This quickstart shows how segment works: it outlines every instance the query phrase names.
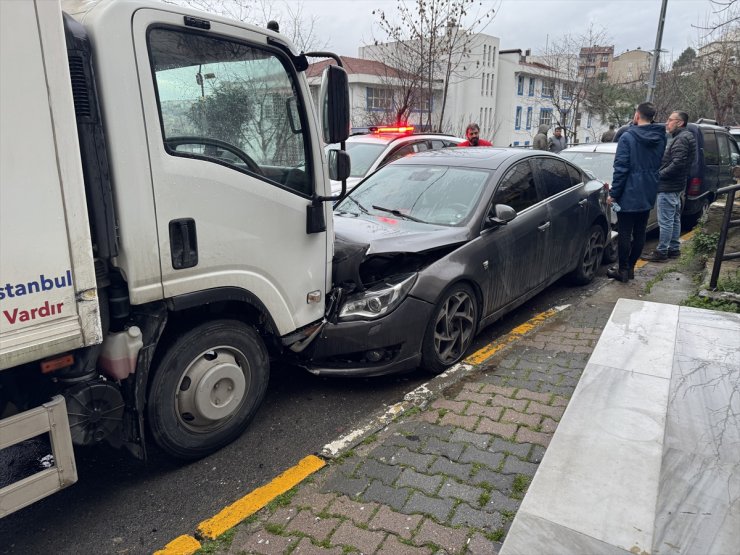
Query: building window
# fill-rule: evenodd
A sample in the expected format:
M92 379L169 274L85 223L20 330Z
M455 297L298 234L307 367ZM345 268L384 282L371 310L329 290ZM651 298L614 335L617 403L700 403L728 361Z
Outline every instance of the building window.
M550 108L546 109L541 107L539 117L539 125L547 125L549 128L552 124L552 109Z
M530 141L528 140L527 139L524 143L524 146L528 146L530 145Z
M517 90L517 94L519 95L523 95L524 89L524 77L520 75L518 78Z
M570 99L573 95L573 84L571 83L564 83L562 87L562 91L563 98Z
M599 69L599 73L603 73L601 74L607 73L608 69L609 68L601 67Z
M379 88L375 88L367 87L367 109L370 110L383 111L391 109L393 98L393 92L391 89Z
M609 56L608 54L604 54L602 57L602 62L607 62L607 64L609 60Z
M491 67L495 67L495 59L496 47L494 46L490 52L491 64L490 62Z
M486 74L485 73L481 75L481 96L483 96L485 91Z
M530 76L529 82L529 86L528 95L530 96L534 96L535 86L535 78L531 77Z
M483 47L483 62L484 66L486 64L487 56L487 45L484 44Z
M587 128L591 128L592 126L592 115L589 111L587 118Z
M587 136L585 140L586 143L590 143L590 137Z
M588 77L592 77L595 73L596 69L592 66L590 66L585 69L585 76Z
M532 121L533 108L528 106L527 110L526 119L526 129L531 129Z
M513 144L513 146L518 147L520 144L520 142L518 141L514 141Z
M548 97L552 97L554 92L554 82L551 80L543 80L542 87L542 96Z
M521 105L516 107L515 120L515 129L518 130L521 128L521 123L522 109Z

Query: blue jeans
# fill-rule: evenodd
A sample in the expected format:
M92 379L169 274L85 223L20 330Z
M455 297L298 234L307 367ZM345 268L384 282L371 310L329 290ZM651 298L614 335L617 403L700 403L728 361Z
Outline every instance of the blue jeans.
M660 231L659 238L659 242L656 250L662 253L666 254L670 251L678 251L680 247L679 241L681 225L681 209L680 192L659 192L657 198L657 217Z

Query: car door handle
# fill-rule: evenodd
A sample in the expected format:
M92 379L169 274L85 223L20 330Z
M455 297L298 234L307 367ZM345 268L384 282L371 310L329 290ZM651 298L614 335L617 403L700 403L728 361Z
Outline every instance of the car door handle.
M548 221L543 223L538 226L538 230L542 232L546 231L550 226L552 222Z
M582 199L582 200L578 202L578 205L585 208L588 204L588 199L586 198L587 199Z

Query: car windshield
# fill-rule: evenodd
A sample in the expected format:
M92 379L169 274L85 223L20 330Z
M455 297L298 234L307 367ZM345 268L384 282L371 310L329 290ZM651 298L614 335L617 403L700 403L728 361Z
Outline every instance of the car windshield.
M479 201L491 172L487 170L429 165L388 165L372 175L334 208L338 214L371 214L379 216L393 215L405 219L446 226L455 226L464 224L472 215Z
M367 174L369 169L385 149L387 145L376 143L346 142L345 149L348 153L350 157L351 163L350 177L363 177ZM333 149L339 149L339 144L332 144L325 147L326 151Z
M570 152L566 150L558 153L563 157L584 169L589 171L599 180L607 183L611 183L613 174L613 166L615 153L599 152Z

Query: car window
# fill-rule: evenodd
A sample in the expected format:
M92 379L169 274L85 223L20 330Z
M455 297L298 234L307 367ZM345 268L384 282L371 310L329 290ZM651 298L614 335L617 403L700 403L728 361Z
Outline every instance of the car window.
M718 133L715 135L717 139L719 154L720 163L723 165L730 165L730 152L729 148L728 139L724 134Z
M441 149L448 145L445 141L434 139L430 141L432 149L435 150Z
M346 143L346 150L350 157L351 168L350 171L350 177L364 177L368 172L370 168L386 148L386 144L376 143L348 142ZM333 148L338 149L340 145L337 144L333 145L329 145L326 150Z
M704 142L704 157L706 165L719 165L719 155L718 146L715 134L713 130L703 130Z
M556 195L570 188L572 184L565 162L551 158L536 158L533 162L539 167L545 194L545 198Z
M580 185L578 184L584 183L588 181L577 168L566 163L571 182L571 186Z
M613 166L615 155L614 153L593 152L574 152L562 151L560 155L578 166L591 172L598 180L611 183L613 174Z
M520 212L535 204L539 201L535 184L534 177L531 167L528 161L524 161L517 164L508 170L499 184L494 194L493 200L493 204L506 204L513 208L515 211Z
M382 165L385 165L391 162L413 153L420 152L428 150L428 147L425 141L418 141L413 143L409 143L400 147L383 160Z
M370 176L344 200L335 207L335 212L357 214L363 213L385 218L414 219L427 223L449 226L462 225L471 217L479 203L482 192L491 175L491 171L469 168L410 164L386 165Z

